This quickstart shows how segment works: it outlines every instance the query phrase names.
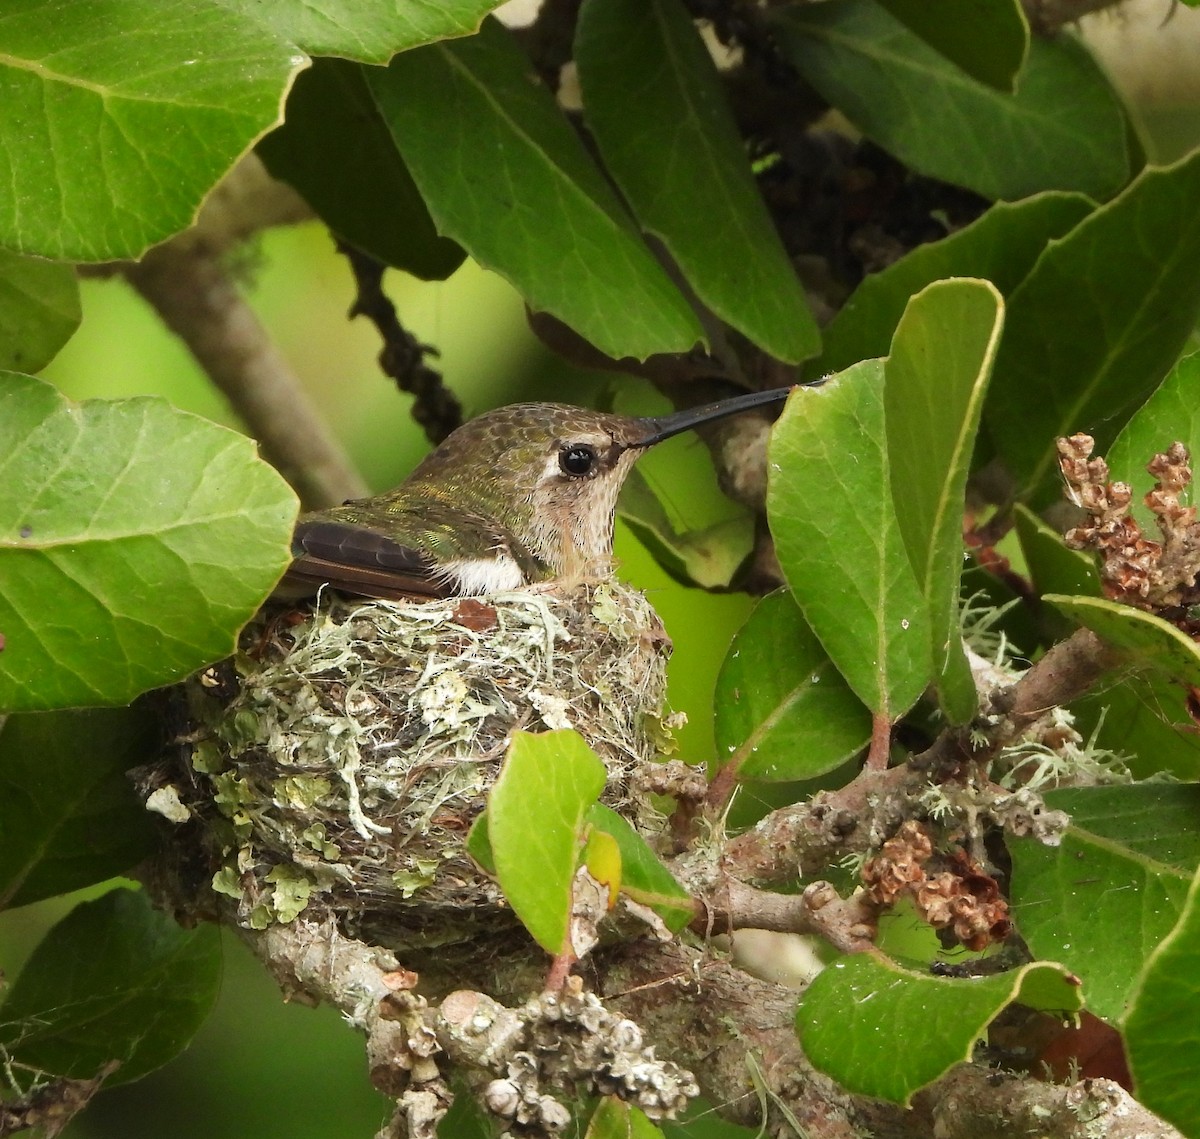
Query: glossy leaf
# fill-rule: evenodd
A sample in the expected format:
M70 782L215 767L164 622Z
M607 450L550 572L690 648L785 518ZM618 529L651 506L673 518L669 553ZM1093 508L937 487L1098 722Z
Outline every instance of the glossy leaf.
M1033 40L1014 95L1004 95L964 73L873 0L839 0L835 3L789 6L774 20L783 52L804 78L861 130L917 172L962 185L992 199L1018 199L1043 190L1075 190L1102 199L1118 191L1130 176L1126 115L1105 76L1083 47L1068 37Z
M892 498L901 534L930 614L932 659L941 708L952 723L964 723L974 715L977 705L976 687L963 648L958 599L963 560L962 532L966 485L982 407L1003 324L1003 299L990 282L959 279L934 283L912 298L897 328L885 366L884 399Z
M1123 652L1133 666L1160 672L1190 686L1200 686L1200 646L1178 628L1156 615L1102 597L1073 597L1051 594L1042 599Z
M0 246L63 260L100 261L133 257L188 225L211 187L260 136L279 122L287 86L307 61L294 46L272 35L255 20L205 0L126 0L119 4L73 4L66 19L61 5L44 0L9 0L0 25L0 149L5 158L5 194L0 196Z
M1150 956L1134 993L1123 1026L1128 1058L1139 1101L1164 1120L1179 1127L1184 1134L1194 1133L1200 1114L1200 1086L1195 1079L1195 1057L1200 1046L1200 870L1194 877L1177 924Z
M521 731L514 732L505 763L489 797L487 833L498 880L511 907L533 937L550 955L560 954L568 944L574 877L585 835L585 815L605 787L605 766L575 731L565 730L534 734Z
M277 473L258 457L252 440L151 398L69 404L52 386L7 372L0 376L0 476L7 491L0 499L0 629L6 644L0 655L0 709L19 710L126 703L145 690L171 682L233 650L236 632L260 605L290 559L290 533L296 510L296 498Z
M698 530L677 531L665 507L641 471L634 466L623 486L618 506L618 514L663 567L680 583L711 589L726 588L753 548L754 519L746 512Z
M800 284L752 176L745 147L714 64L681 0L585 0L580 13L574 48L587 122L607 167L644 230L660 239L699 298L720 318L778 359L796 363L818 352L821 339Z
M1023 284L1009 298L1006 327L984 420L1006 464L1033 498L1044 500L1059 493L1055 438L1083 431L1094 435L1101 455L1130 414L1151 394L1174 364L1200 314L1200 276L1193 271L1200 257L1200 218L1193 207L1200 194L1200 155L1199 151L1170 167L1145 170L1119 197L1099 209L1058 242L1051 243Z
M1102 593L1098 569L1094 558L1086 552L1067 548L1062 535L1025 506L1018 504L1013 512L1022 551L1036 591L1040 596L1050 593L1099 597Z
M719 764L734 767L740 779L787 781L813 778L831 771L866 746L871 734L871 715L835 668L788 591L779 591L761 600L733 641L718 678L715 699L715 731Z
M620 891L635 901L652 908L672 931L677 932L688 924L696 914L690 895L675 879L642 837L627 820L605 805L597 803L587 810L586 818L591 827L603 832L615 842L620 854Z
M1028 23L1018 0L929 0L880 0L881 5L935 50L977 80L1003 92L1011 92L1028 50L1030 37Z
M1143 525L1153 525L1151 513L1144 503L1144 495L1155 483L1145 468L1155 455L1165 451L1176 441L1187 446L1194 461L1200 457L1200 353L1193 353L1178 360L1164 380L1128 421L1105 455L1112 480L1126 481L1133 489L1133 513ZM1196 492L1193 486L1192 501L1196 501Z
M386 70L370 72L369 83L383 115L441 233L459 242L477 261L512 281L531 307L557 316L610 356L643 358L653 352L686 351L704 338L697 317L650 252L551 95L534 77L526 57L496 21L487 21L479 35L466 40L440 43L399 55Z
M361 65L339 59L317 59L310 70L299 76L288 98L285 124L261 140L256 150L274 176L292 184L335 233L387 264L407 271L423 279L444 279L456 269L466 254L452 242L438 236L424 202L394 144L368 88Z
M1014 1000L1038 1009L1071 1014L1081 1006L1080 990L1061 966L1035 963L998 975L965 979L940 978L902 968L880 954L859 954L839 958L819 973L803 995L795 1021L806 1058L849 1091L908 1105L914 1092L936 1080L957 1063L971 1059L976 1042L985 1035L988 1024Z
M1059 847L1045 846L1033 839L1009 839L1013 863L1011 896L1018 930L1037 958L1060 961L1083 979L1089 1009L1109 1021L1119 1018L1148 957L1176 923L1200 856L1200 786L1147 785L1073 789L1046 793L1047 806L1067 811L1073 819Z
M591 1117L584 1139L663 1139L663 1132L638 1108L611 1094L601 1099Z
M33 373L49 363L78 327L81 315L78 284L72 267L21 256L0 248L0 368Z
M17 1068L26 1067L56 1076L89 1079L109 1060L121 1063L107 1084L133 1081L167 1062L184 1049L211 1010L219 989L221 961L218 928L208 924L187 931L150 904L141 892L115 890L94 901L81 903L48 932L12 985L0 1009L0 1042Z
M794 391L773 431L768 453L768 515L783 573L807 621L854 692L872 711L896 718L909 708L932 679L930 615L905 549L892 500L884 419L883 362L867 360L831 378L824 386Z
M934 282L948 277L972 277L990 280L1006 298L1021 283L1050 241L1067 233L1093 210L1093 204L1081 194L1048 192L1014 203L997 203L971 224L940 240L919 245L890 266L866 277L823 331L824 347L821 356L805 369L810 378L846 367L860 359L887 355L893 334L910 297Z
M334 56L376 64L386 63L395 53L442 39L473 34L486 14L500 5L503 0L440 0L434 5L425 0L272 0L265 4L255 0L219 0L223 6L245 13L271 28L279 37L296 44L313 55Z
M1188 705L1188 693L1182 686L1162 675L1146 673L1121 678L1120 682L1105 686L1070 705L1076 720L1076 728L1085 739L1126 758L1127 765L1136 779L1147 779L1161 772L1167 772L1180 781L1200 781L1200 736Z
M89 886L125 872L154 851L156 843L151 817L136 796L126 773L128 768L154 760L159 744L159 727L147 713L124 708L9 716L0 729L0 835L0 910Z

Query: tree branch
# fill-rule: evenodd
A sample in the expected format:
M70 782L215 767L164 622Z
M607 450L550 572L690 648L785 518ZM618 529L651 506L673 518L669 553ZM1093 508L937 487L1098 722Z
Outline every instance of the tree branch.
M295 488L306 508L317 508L366 494L366 487L292 371L241 294L224 263L224 256L237 241L263 226L297 219L302 208L291 193L268 179L258 162L247 160L238 166L206 202L194 227L148 252L140 261L119 267L136 290L152 305L167 326L182 339L214 384L219 388L260 443L265 456Z

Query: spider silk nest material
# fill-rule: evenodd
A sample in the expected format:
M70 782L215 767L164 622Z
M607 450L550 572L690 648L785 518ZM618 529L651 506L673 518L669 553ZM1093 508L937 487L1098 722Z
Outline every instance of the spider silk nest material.
M598 753L609 771L603 799L651 838L663 826L638 778L663 743L668 637L644 595L614 582L557 591L516 591L487 598L420 602L354 601L327 593L311 612L262 614L244 631L238 656L193 677L183 687L190 720L173 765L142 780L148 807L178 823L179 847L200 823L214 887L239 925L258 929L305 914L333 914L345 933L398 950L429 948L516 926L496 886L465 853L467 831L484 806L512 731L576 728Z

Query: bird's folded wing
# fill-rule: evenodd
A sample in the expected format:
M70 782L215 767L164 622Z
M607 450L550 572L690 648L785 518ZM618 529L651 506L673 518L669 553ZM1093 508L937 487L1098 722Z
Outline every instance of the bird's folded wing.
M373 529L359 524L321 519L301 520L295 528L293 540L293 563L275 590L276 598L293 600L313 594L323 585L357 596L388 599L445 597L454 594L453 585L426 554Z

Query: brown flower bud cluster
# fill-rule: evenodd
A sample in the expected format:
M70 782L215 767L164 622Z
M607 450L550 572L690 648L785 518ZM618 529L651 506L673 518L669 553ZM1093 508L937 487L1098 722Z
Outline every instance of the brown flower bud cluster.
M1094 439L1082 434L1058 440L1060 468L1067 483L1066 497L1090 516L1090 521L1069 531L1064 539L1071 548L1095 550L1101 557L1100 573L1105 593L1110 599L1159 613L1190 633L1198 632L1185 609L1200 601L1196 580L1200 567L1200 530L1195 507L1182 505L1180 498L1192 479L1187 448L1177 442L1146 465L1157 484L1143 499L1155 518L1162 541L1148 539L1130 513L1132 490L1127 483L1110 481L1106 461L1091 457Z
M994 878L959 847L947 855L934 852L932 841L922 823L908 819L899 828L894 836L883 844L880 853L866 862L862 874L869 895L878 905L889 905L905 894L912 898L920 916L935 928L949 930L967 948L978 951L995 942L1002 942L1012 930L1007 905ZM946 867L931 873L930 863Z

